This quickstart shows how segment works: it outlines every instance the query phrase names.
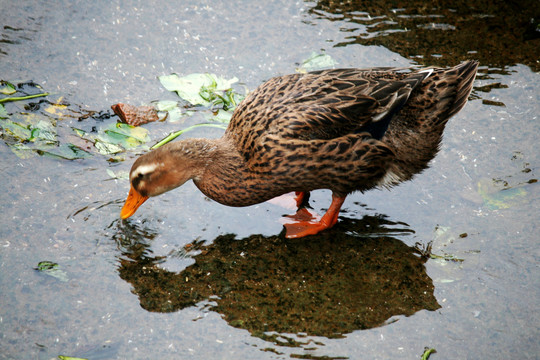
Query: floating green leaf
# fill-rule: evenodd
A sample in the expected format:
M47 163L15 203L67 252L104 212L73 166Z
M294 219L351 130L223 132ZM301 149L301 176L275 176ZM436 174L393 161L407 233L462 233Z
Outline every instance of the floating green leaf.
M167 90L176 92L181 98L193 105L207 105L207 102L199 95L200 89L204 86L211 84L211 82L205 74L192 74L182 77L175 74L160 76L159 79L161 83Z
M335 67L338 63L330 56L325 53L319 54L320 53L313 52L308 59L302 62L299 68L296 69L297 72L303 73L316 70Z
M6 110L4 105L2 104L0 104L0 119L6 119L8 118L8 114Z
M158 112L168 112L167 121L174 123L180 121L184 117L191 114L191 111L182 111L183 109L179 107L178 101L164 100L158 101L153 102L153 105Z
M68 277L66 273L62 270L58 264L50 261L40 261L35 269L46 274L54 277L63 282L67 282L68 281Z
M179 122L184 116L189 114L189 112L182 112L182 110L178 107L175 108L170 110L168 110L168 115L167 120L172 123Z
M204 114L204 117L209 121L217 122L225 124L229 123L232 117L232 113L228 111L222 110L217 110L219 111L215 112Z
M13 144L8 143L8 145L14 154L15 153L19 158L23 159L27 159L32 157L35 156L36 152L31 148L26 145L21 143L17 143Z
M50 142L56 142L57 134L55 127L48 121L43 120L39 120L35 125L31 126L31 135L28 141L44 140Z
M127 145L127 147L134 147L149 141L148 130L142 127L134 126L122 123L110 124L103 132L108 135L112 143Z
M160 101L154 101L153 104L156 110L159 111L169 111L178 107L178 101L170 100L162 100Z
M32 132L28 127L18 123L12 121L8 119L0 119L0 125L4 131L6 133L17 139L19 141L27 141L30 139Z
M122 147L118 145L107 142L107 140L103 140L99 137L95 139L94 145L100 154L105 155L111 155L123 152L126 150Z
M81 159L91 157L92 154L84 150L73 144L69 143L65 143L58 146L51 146L50 148L42 147L36 150L40 154L47 155L64 159L69 160Z
M72 357L70 356L59 355L58 358L61 360L89 360L86 358Z
M84 131L84 130L73 127L71 127L72 131L78 136L80 137L84 137L86 135L86 131Z
M6 95L11 95L17 92L15 86L11 83L7 81L2 80L1 82L0 80L0 93Z

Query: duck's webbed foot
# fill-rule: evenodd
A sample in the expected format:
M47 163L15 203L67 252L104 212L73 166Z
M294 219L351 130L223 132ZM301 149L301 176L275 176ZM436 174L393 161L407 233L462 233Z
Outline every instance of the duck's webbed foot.
M339 197L333 194L332 197L332 202L329 208L321 219L317 214L311 212L303 206L294 214L285 217L293 221L285 220L286 236L288 238L297 238L316 234L335 225L337 223L339 212L346 197ZM299 195L297 192L297 204ZM304 195L302 195L302 202Z

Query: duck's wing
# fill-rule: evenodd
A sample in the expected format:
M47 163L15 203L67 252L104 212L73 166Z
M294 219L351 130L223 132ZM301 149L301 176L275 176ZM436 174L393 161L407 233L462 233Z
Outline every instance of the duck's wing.
M387 68L374 69L343 69L327 70L303 74L296 74L273 78L252 92L237 108L227 131L227 136L231 137L247 162L254 158L260 158L269 138L278 139L285 145L290 141L332 140L353 134L368 133L375 139L382 138L393 115L400 110L407 101L412 90L429 75L429 71L417 72L403 72Z

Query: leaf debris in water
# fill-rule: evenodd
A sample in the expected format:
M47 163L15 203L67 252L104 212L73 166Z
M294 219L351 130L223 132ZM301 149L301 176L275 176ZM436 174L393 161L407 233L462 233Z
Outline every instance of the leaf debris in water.
M7 119L9 115L8 114L6 110L4 105L2 104L0 104L0 119Z
M58 264L50 261L40 261L35 269L36 270L42 272L46 274L54 277L63 282L67 282L69 280L67 274L62 270Z
M22 158L28 158L33 151L41 155L48 155L65 159L70 160L85 158L91 156L90 153L71 143L59 144L56 128L48 120L40 119L35 123L26 125L6 119L0 119L0 127L3 131L2 136L7 144L16 155Z
M159 77L161 84L168 90L174 92L189 104L186 108L197 106L201 106L206 107L206 112L202 115L211 123L193 125L185 129L174 132L151 147L151 149L157 148L174 139L184 133L200 126L216 127L225 129L227 124L230 122L233 112L244 96L232 89L232 85L239 80L235 77L228 79L212 74L193 73L182 77L176 74L167 75ZM178 102L172 101L157 101L154 105L158 111L167 111L169 114L169 121L176 122L183 116L190 115L197 109L186 110L180 108ZM219 124L212 124L214 122Z
M11 83L7 81L1 80L0 83L0 94L9 95L11 95L17 92L15 86Z
M431 354L436 353L436 350L433 348L431 348L425 347L423 355L421 356L421 360L428 360Z
M199 105L206 106L222 104L227 107L236 105L234 97L230 92L233 83L238 82L238 78L227 79L213 74L194 73L181 77L175 74L160 76L159 80L166 89L177 93L185 101L192 105Z
M512 187L508 184L503 182L501 187L501 182L496 179L492 179L482 178L477 185L479 194L482 198L485 206L492 210L506 209L511 207L528 201L526 189L520 186L518 187Z
M297 72L302 73L328 68L333 68L338 63L331 56L325 53L320 54L315 52L312 52L309 58L302 62L302 63L296 70Z

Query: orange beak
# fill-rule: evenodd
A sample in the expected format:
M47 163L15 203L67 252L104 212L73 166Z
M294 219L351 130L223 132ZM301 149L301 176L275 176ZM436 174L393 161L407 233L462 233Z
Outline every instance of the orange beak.
M120 214L121 219L125 219L133 215L136 211L148 198L148 196L143 196L138 192L131 186L128 196Z

